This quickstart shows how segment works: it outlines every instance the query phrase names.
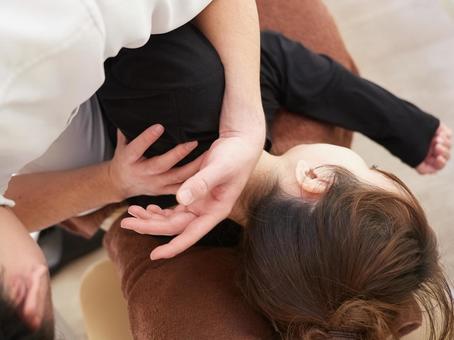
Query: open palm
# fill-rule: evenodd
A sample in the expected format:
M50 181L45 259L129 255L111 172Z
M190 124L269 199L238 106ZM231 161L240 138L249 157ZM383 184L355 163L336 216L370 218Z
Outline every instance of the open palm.
M178 191L177 198L180 204L172 209L161 210L158 206L150 206L146 209L136 206L130 207L129 212L135 217L125 218L122 222L122 227L144 234L157 235L178 235L168 243L157 248L151 254L151 259L168 258L173 257L190 247L208 233L212 228L229 215L237 199L241 193L258 159L256 147L247 140L236 136L232 137L221 138L214 142L202 162L200 170L197 174L187 180Z

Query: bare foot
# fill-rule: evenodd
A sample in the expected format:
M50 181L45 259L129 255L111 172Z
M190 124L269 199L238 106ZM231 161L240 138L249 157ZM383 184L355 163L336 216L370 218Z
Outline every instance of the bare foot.
M451 148L452 130L445 125L446 124L441 123L434 136L432 140L430 148L426 157L424 161L416 167L417 172L421 174L432 174L437 172L443 168L446 164L450 158Z

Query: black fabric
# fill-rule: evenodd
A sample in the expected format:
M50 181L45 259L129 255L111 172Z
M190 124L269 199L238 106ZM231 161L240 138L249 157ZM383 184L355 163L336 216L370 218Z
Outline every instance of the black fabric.
M104 115L109 120L112 139L118 127L130 141L151 125L158 123L164 125L166 130L163 136L146 151L146 157L162 154L178 144L193 140L199 140L199 147L180 164L185 164L207 150L218 137L219 121L224 91L224 70L218 55L208 40L190 23L172 32L160 35L153 35L144 47L137 49L123 49L117 57L109 59L105 64L106 81L97 93ZM412 104L398 98L382 88L366 80L354 75L342 66L325 56L313 53L302 45L273 32L263 32L261 36L261 81L262 99L268 126L272 124L276 112L281 108L362 133L381 144L411 166L416 166L425 158L432 138L439 124L437 119L427 114ZM176 204L174 196L138 197L130 199L130 203L145 206L153 203L165 208ZM268 148L272 141L268 133Z
M261 80L263 104L269 121L272 121L273 113L281 107L291 112L303 115L362 133L383 146L396 156L409 165L415 167L425 159L432 139L439 124L439 120L410 103L397 97L374 83L353 74L341 65L326 56L313 53L299 43L290 40L278 33L270 32L263 32L261 42Z
M105 64L106 81L97 93L104 115L114 128L119 128L130 141L151 125L159 123L166 127L163 136L146 151L145 156L150 157L164 153L178 144L194 140L199 142L197 149L188 156L179 166L194 159L209 148L212 142L218 138L219 121L224 91L224 69L217 53L207 39L193 25L186 25L167 34L152 35L148 43L140 49L122 49L117 57L107 60ZM139 197L130 199L130 203L144 206L152 203L167 207L175 205L176 201L173 196ZM115 134L115 129L111 129L111 135Z

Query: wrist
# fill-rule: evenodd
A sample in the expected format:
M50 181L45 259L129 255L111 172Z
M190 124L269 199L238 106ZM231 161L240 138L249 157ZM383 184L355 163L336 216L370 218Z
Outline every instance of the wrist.
M260 118L253 123L243 124L237 127L229 125L225 126L221 125L219 133L220 138L226 138L237 137L243 140L247 141L247 143L253 147L258 147L263 148L265 142L266 132L266 124L263 118L263 123Z
M116 170L113 166L112 161L108 161L101 164L103 171L103 177L107 180L106 186L114 202L120 202L128 198L127 189L122 183L121 179L120 179Z
M261 102L255 102L250 99L248 100L242 100L237 96L230 95L226 93L224 99L220 124L220 137L230 137L239 136L249 141L250 143L259 145L263 148L266 132L266 123L262 105Z

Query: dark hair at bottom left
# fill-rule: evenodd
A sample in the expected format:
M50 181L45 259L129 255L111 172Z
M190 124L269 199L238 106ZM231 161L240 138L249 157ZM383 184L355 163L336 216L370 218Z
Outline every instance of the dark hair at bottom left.
M52 321L44 321L40 327L35 331L30 328L20 314L17 308L11 301L7 294L5 287L4 288L3 272L0 267L0 340L54 340L54 329Z

